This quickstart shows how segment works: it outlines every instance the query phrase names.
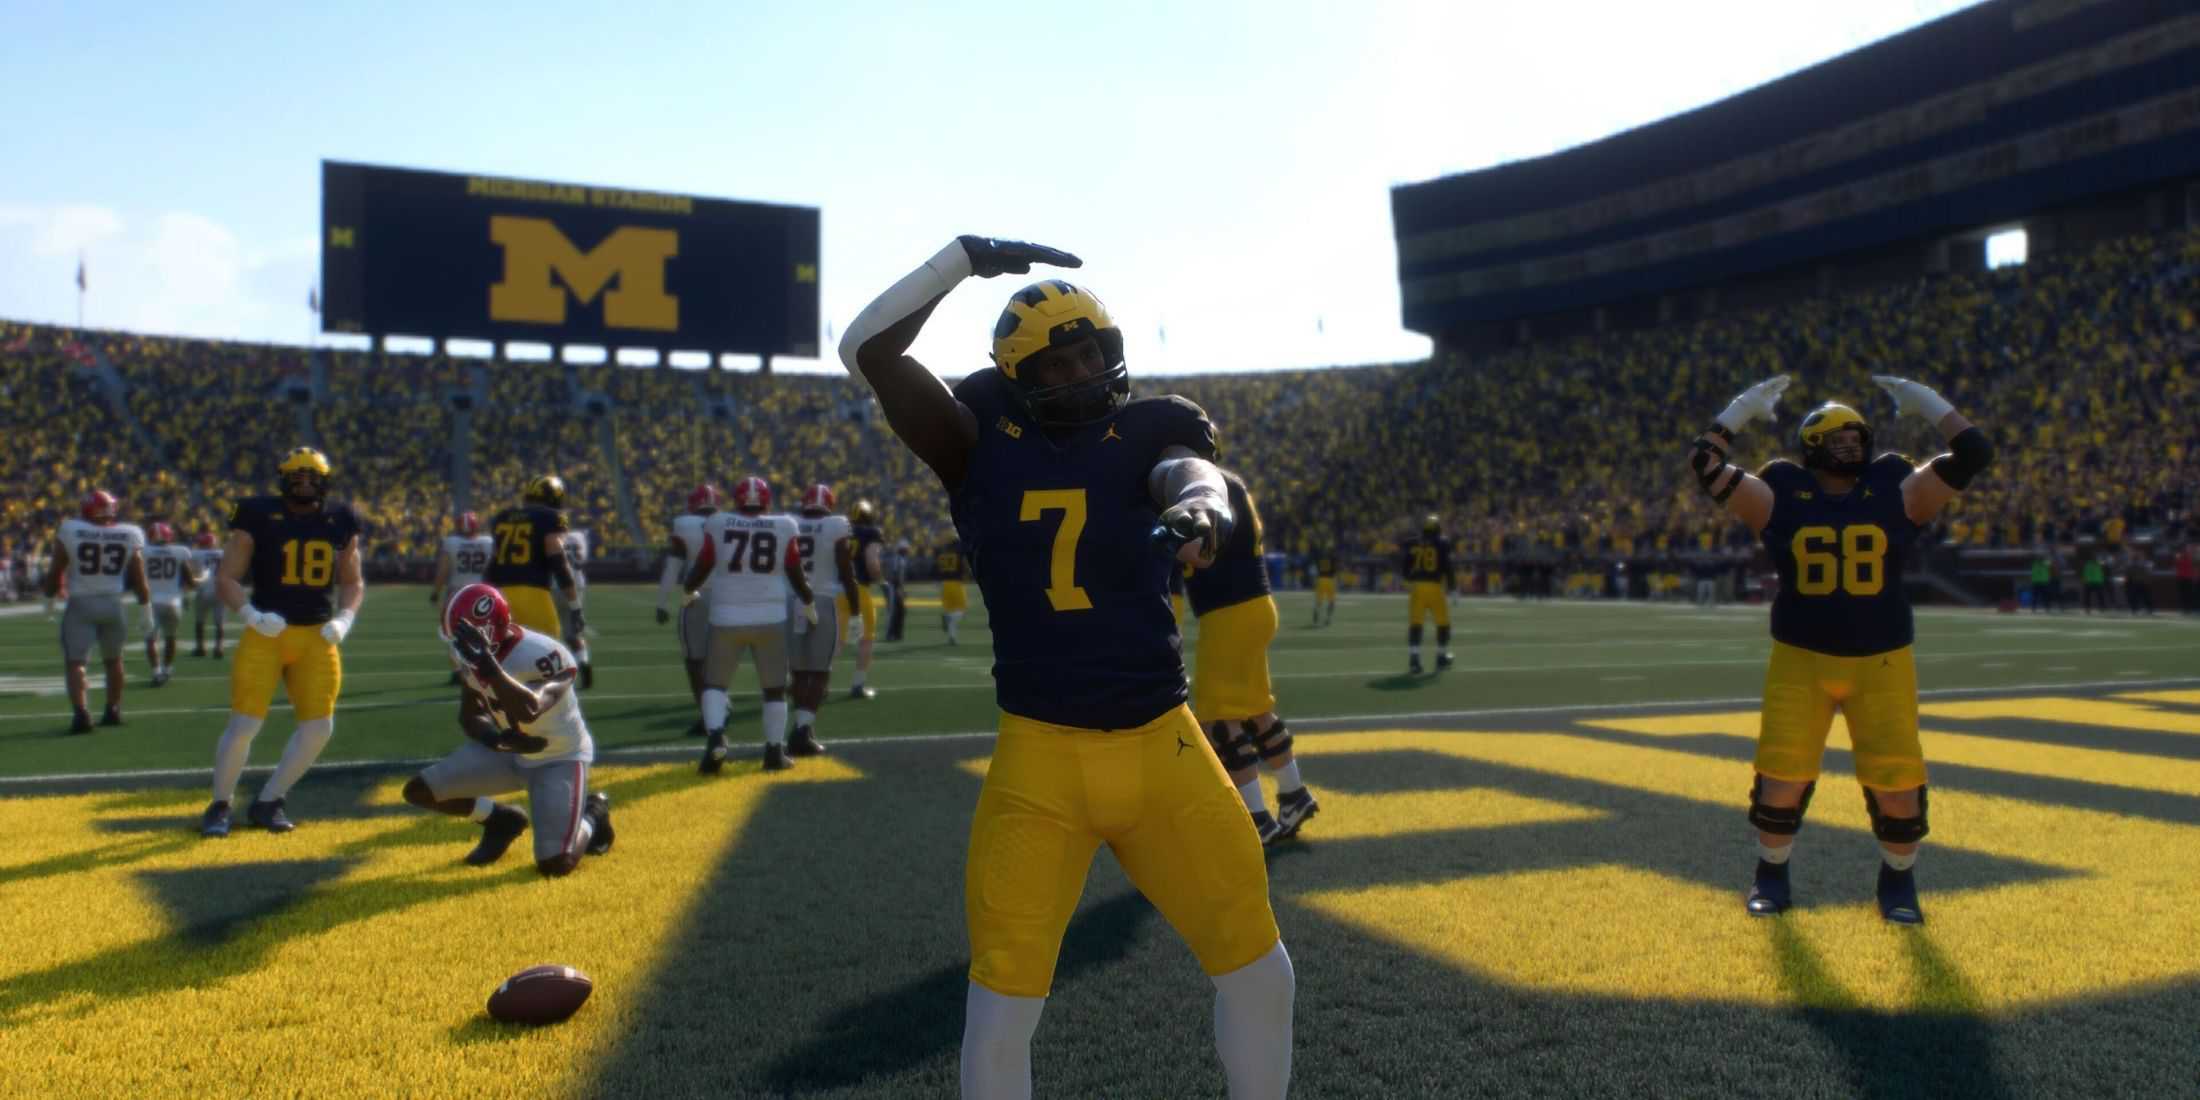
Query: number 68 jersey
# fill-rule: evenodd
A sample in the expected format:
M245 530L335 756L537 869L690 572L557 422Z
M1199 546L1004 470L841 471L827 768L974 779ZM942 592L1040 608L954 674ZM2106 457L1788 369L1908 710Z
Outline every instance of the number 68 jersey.
M1847 493L1828 494L1810 471L1788 460L1774 460L1759 475L1776 495L1772 514L1760 537L1779 574L1780 587L1772 608L1771 633L1776 641L1832 656L1865 656L1910 646L1914 637L1912 610L1902 578L1904 564L1921 528L1907 517L1900 484L1914 471L1909 459L1890 453L1874 459Z
M318 626L333 617L338 557L362 528L349 506L336 504L305 512L293 511L281 497L267 496L239 501L228 526L252 537L250 570L251 606L281 615L290 626Z
M555 763L593 760L593 742L582 715L578 693L568 690L550 710L527 723L515 723L497 707L495 696L452 651L452 658L466 689L480 697L501 727L544 739L550 743L541 751L522 756L519 763L526 768ZM576 668L572 653L556 639L531 630L521 629L519 638L499 656L499 664L526 688L537 690L562 671Z

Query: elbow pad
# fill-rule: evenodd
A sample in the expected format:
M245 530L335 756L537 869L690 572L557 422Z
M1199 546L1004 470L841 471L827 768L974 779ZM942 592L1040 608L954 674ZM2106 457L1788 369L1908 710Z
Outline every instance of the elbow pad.
M1951 441L1952 453L1942 455L1933 460L1931 467L1938 476L1951 487L1960 491L1966 489L1974 477L1989 466L1993 457L1993 446L1981 429L1974 426L1965 429Z

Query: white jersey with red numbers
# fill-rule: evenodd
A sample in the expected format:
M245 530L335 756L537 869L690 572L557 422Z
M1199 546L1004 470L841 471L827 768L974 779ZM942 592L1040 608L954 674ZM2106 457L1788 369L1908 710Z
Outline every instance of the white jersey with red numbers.
M194 569L200 578L199 594L211 599L217 595L217 579L223 558L223 551L220 547L192 549L191 553Z
M550 743L539 752L519 756L520 765L531 768L556 763L593 760L593 742L582 715L579 693L569 689L549 711L530 722L515 723L497 707L494 693L452 651L452 662L459 668L464 685L483 699L500 727L545 739ZM519 640L501 657L500 664L517 682L536 691L560 672L577 667L572 652L555 638L523 628Z
M442 549L452 564L448 589L453 592L470 584L480 582L495 551L495 537L488 535L463 536L454 534L445 536Z
M791 590L786 577L787 559L799 536L795 519L785 515L747 515L736 512L721 512L708 517L703 527L703 558L711 563L707 592L712 627L757 626L786 621Z
M704 542L704 525L710 516L694 514L682 514L673 518L671 526L673 540L681 546L686 564L691 568L694 562L699 559Z
M185 545L172 543L147 548L144 552L146 573L153 602L179 604L185 593L186 572L193 562L193 552Z
M584 529L573 529L568 531L563 540L563 548L572 573L577 591L585 591L587 584L584 569L588 559L589 533Z
M137 525L122 523L101 525L74 518L62 520L58 533L68 565L68 593L71 597L119 595L125 590L128 560L134 555L142 553L146 544L145 535Z
M852 538L852 528L846 516L831 514L817 517L797 516L799 547L803 557L803 569L816 597L821 600L840 596L843 591L833 549L839 540Z

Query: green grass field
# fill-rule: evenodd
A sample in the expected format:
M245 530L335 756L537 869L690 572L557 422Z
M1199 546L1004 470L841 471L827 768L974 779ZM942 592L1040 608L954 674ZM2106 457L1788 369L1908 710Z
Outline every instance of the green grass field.
M2200 694L2200 622L1922 611L1918 644L1935 829L1919 871L1929 924L1888 928L1872 908L1873 847L1839 727L1794 869L1799 909L1771 922L1741 912L1753 848L1742 812L1767 638L1761 609L1455 602L1460 666L1439 676L1404 677L1403 599L1347 596L1333 627L1311 629L1304 596L1286 595L1272 668L1324 813L1270 858L1272 896L1299 973L1295 1096L1987 1096L2191 1095L2200 1090ZM404 806L396 790L415 765L456 745L455 705L422 591L376 587L346 650L345 694L327 764L291 793L298 832L202 842L191 832L226 705L225 665L183 656L177 682L152 691L134 653L126 728L68 737L52 625L36 615L0 617L0 943L0 1062L10 1095L953 1096L963 982L962 854L994 719L982 609L948 648L930 609L913 609L908 643L879 646L873 702L829 704L819 726L834 753L767 778L748 754L716 779L694 774L689 705L669 630L650 621L651 589L593 590L598 688L584 697L620 831L617 850L565 880L539 880L521 849L489 870L461 865L475 830ZM1102 854L1071 932L1034 1057L1042 1096L1219 1097L1207 983L1182 945ZM481 1002L502 975L543 960L575 964L597 979L596 998L568 1024L531 1032L489 1023ZM272 764L289 730L279 709L256 745L254 765ZM732 731L754 740L755 698L737 696Z

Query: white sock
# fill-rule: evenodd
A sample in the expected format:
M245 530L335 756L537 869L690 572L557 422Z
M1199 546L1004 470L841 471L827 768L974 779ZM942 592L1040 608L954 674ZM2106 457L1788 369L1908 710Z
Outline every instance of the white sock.
M275 771L261 790L257 801L269 802L284 798L287 792L305 773L321 753L333 735L333 717L299 722L284 750Z
M1760 841L1758 847L1760 857L1763 861L1777 865L1786 863L1791 856L1793 847L1792 843L1775 847L1766 845Z
M1889 867L1896 871L1906 871L1912 868L1917 861L1918 851L1914 849L1906 854L1898 854L1882 846L1882 858Z
M593 820L583 815L577 827L572 851L576 853L584 853L592 839L593 831Z
M722 731L726 722L729 703L728 697L722 689L714 688L706 688L701 697L701 710L705 728L709 733Z
M1266 812L1262 789L1257 776L1236 788L1246 805L1249 812L1255 814Z
M972 982L968 986L964 1032L960 1060L961 1100L1029 1100L1032 1094L1030 1047L1046 998L1003 996Z
M264 722L264 718L256 718L233 711L216 749L212 795L214 801L233 801L236 787L248 760L252 742Z
M1230 1100L1282 1100L1287 1090L1292 1062L1292 1018L1296 973L1281 940L1267 953L1249 965L1212 979L1217 991L1214 1013L1216 1045L1228 1082Z
M814 725L816 715L814 711L804 708L797 708L792 711L792 727L798 729Z
M765 701L762 705L762 722L765 742L772 745L781 745L785 744L789 709L788 703L784 700Z
M963 613L957 612L947 614L945 632L950 639L955 639L959 627L959 623Z
M1304 785L1300 775L1295 756L1280 767L1271 769L1277 780L1279 793L1287 793L1303 789Z
M867 673L867 669L858 667L854 674L851 687L860 688L865 685Z
M493 799L485 796L477 796L473 801L472 810L467 817L470 821L478 823L485 822L493 812L496 805Z

